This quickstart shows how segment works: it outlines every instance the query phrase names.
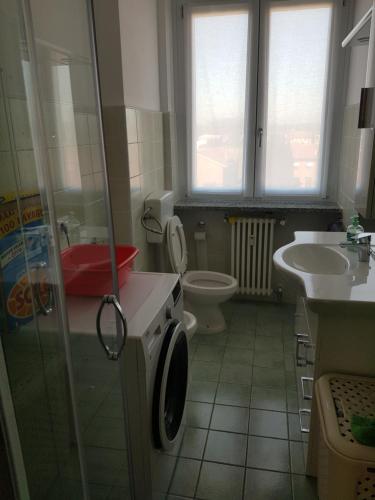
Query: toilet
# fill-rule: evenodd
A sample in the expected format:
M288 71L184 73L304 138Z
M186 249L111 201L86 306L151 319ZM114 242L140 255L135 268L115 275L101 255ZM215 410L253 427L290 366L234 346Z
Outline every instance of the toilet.
M185 310L184 309L183 315L183 319L186 329L187 338L189 342L190 342L195 333L197 329L197 321L195 316L191 313Z
M166 233L168 250L170 262L173 271L181 275L181 280L184 293L184 300L186 312L190 312L195 316L197 323L196 329L199 333L208 334L220 333L226 329L226 324L225 319L221 310L219 304L229 300L237 290L238 286L237 280L231 276L217 272L207 271L186 271L188 262L186 242L182 223L178 216L173 216L168 220Z

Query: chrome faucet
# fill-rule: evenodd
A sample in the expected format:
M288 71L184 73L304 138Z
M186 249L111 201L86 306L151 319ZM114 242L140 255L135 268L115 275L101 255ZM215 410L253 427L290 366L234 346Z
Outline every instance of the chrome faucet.
M369 262L370 255L375 255L371 248L371 233L366 233L362 232L355 235L353 238L354 241L348 242L344 242L340 244L340 247L353 247L357 250L358 256L358 260L361 262Z

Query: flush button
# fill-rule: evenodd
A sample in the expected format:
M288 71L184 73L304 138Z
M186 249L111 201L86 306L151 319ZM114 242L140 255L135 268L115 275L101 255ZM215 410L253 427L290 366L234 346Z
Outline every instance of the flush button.
M171 307L167 306L166 309L166 318L167 320L172 319L172 312Z

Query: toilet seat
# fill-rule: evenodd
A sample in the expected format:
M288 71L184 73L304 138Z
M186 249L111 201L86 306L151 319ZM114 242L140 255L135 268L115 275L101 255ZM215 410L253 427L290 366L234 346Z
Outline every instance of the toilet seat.
M214 296L226 295L231 292L235 292L237 288L237 280L231 276L222 273L209 271L189 271L182 277L182 284L184 289L188 292L200 295L216 295Z
M167 222L167 243L170 260L173 271L183 276L187 268L187 249L185 236L182 223L178 216L174 216Z

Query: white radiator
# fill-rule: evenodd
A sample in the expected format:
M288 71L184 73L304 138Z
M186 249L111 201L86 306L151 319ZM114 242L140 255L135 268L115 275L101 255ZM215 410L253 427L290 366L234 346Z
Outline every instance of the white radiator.
M271 285L274 230L275 220L266 218L239 218L231 217L228 221L232 224L231 233L231 275L237 278L239 286L239 293L244 294L271 295L272 290Z

